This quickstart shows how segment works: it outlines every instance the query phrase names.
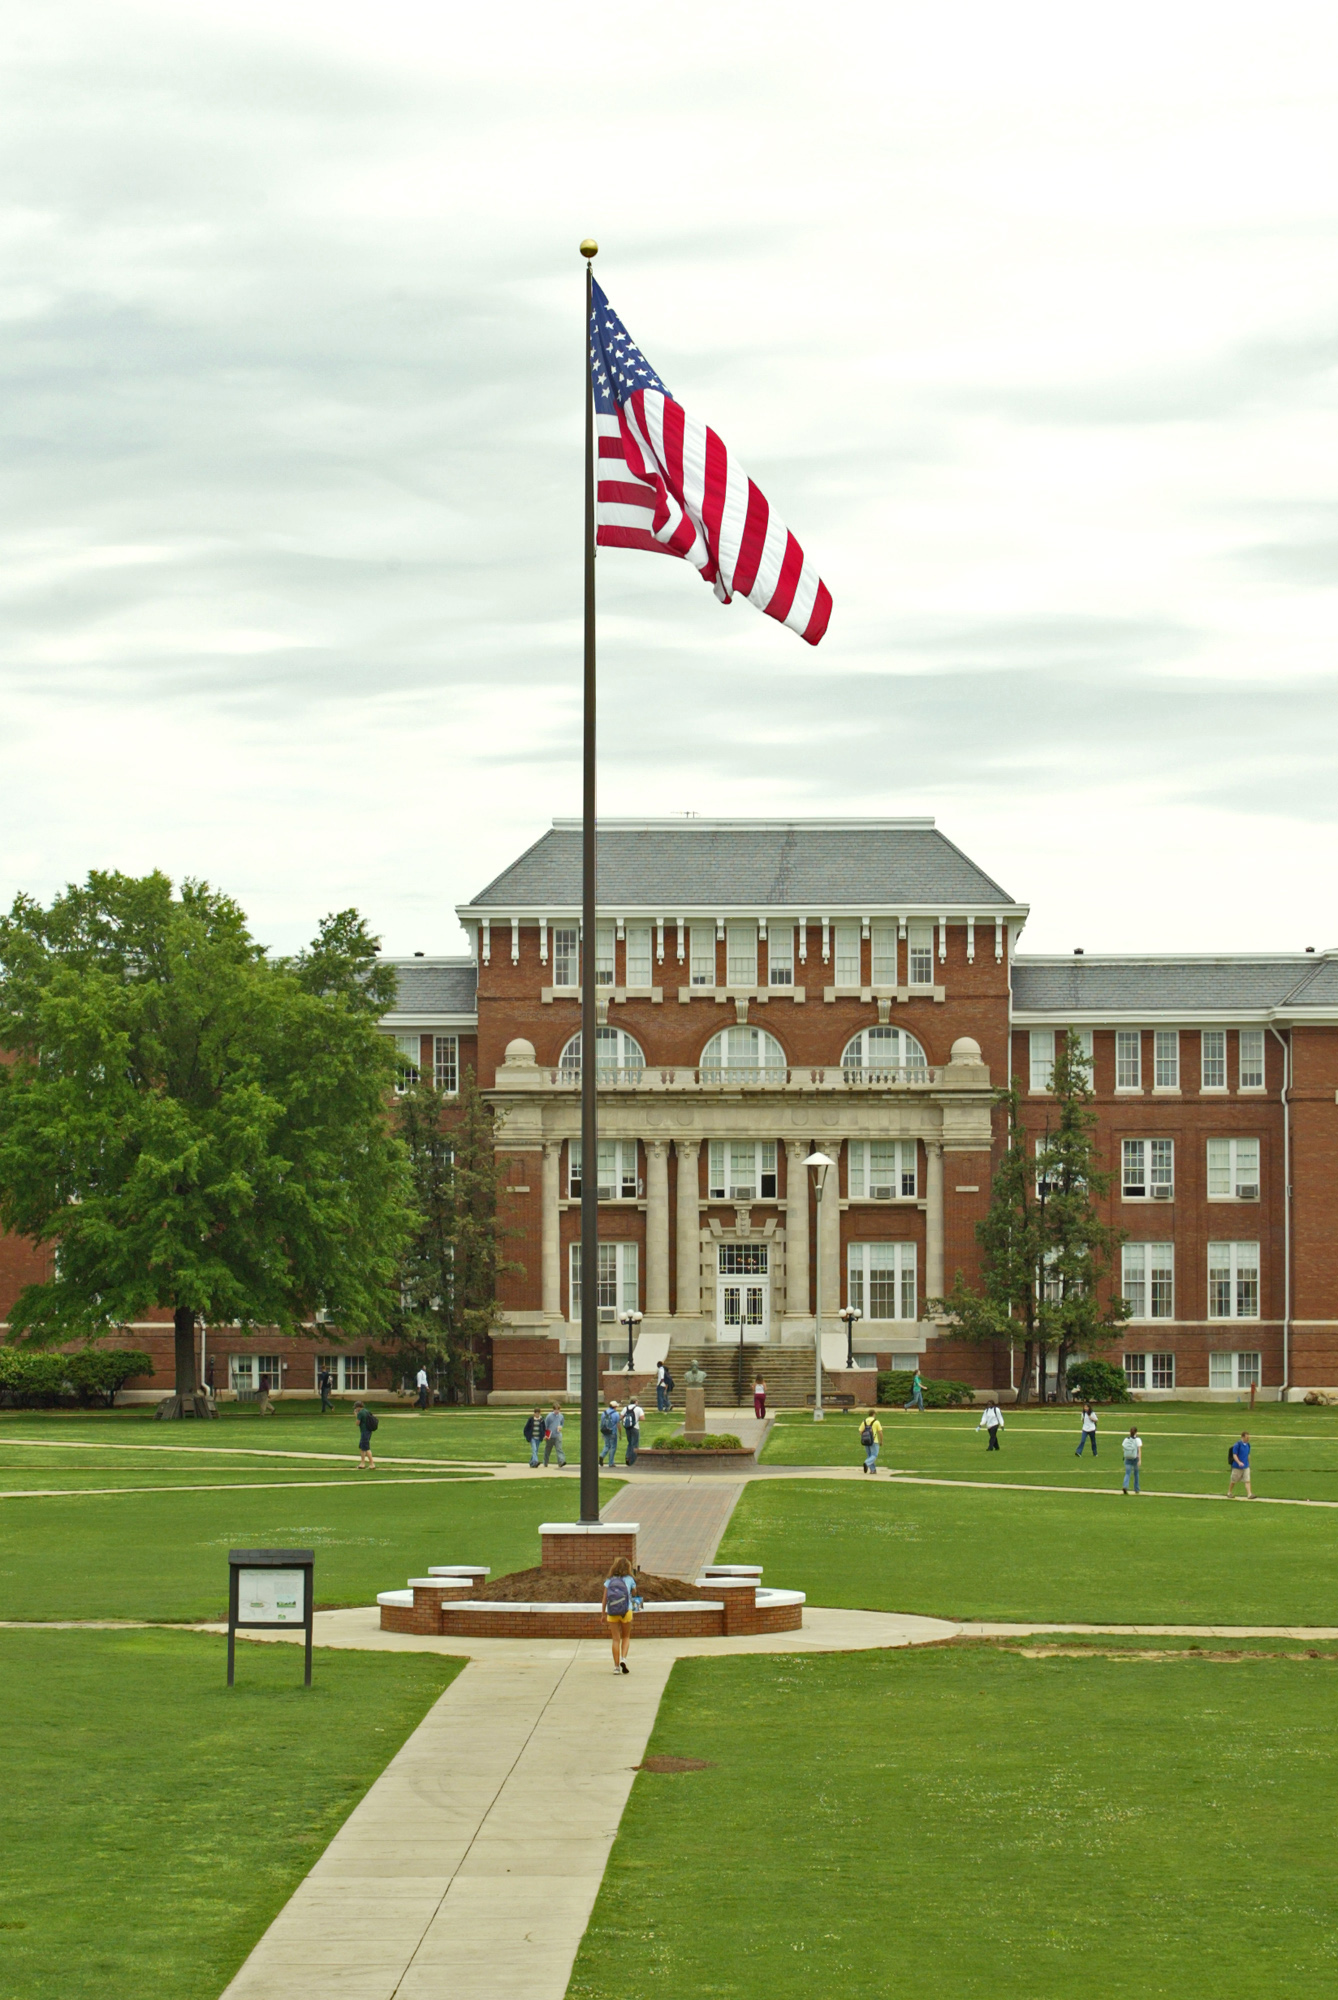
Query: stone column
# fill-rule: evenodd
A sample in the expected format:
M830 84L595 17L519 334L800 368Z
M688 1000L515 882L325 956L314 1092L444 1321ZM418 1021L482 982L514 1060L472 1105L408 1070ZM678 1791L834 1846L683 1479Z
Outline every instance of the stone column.
M786 1143L787 1163L786 1254L786 1317L807 1318L811 1313L809 1238L809 1172L802 1164L810 1149L807 1142L791 1140Z
M926 1182L926 1260L925 1287L926 1297L941 1297L944 1292L944 1223L943 1148L941 1140L926 1140L927 1171Z
M700 1141L679 1138L675 1143L678 1165L677 1208L677 1318L699 1318L701 1310L698 1168Z
M646 1264L647 1268L646 1306L648 1317L667 1315L669 1310L669 1221L668 1142L659 1138L646 1141L647 1180Z
M822 1204L823 1254L824 1323L828 1330L840 1330L840 1323L833 1318L840 1306L841 1273L840 1268L840 1175L841 1141L831 1140L820 1146L836 1163L827 1173Z
M541 1237L542 1310L550 1322L559 1320L561 1312L559 1208L561 1142L545 1141L543 1148L542 1181Z

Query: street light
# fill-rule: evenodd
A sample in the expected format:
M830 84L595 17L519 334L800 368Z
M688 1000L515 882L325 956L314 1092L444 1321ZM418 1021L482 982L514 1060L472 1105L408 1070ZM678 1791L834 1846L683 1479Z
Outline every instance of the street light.
M634 1371L634 1350L635 1330L643 1320L644 1315L638 1310L627 1310L619 1315L620 1322L627 1328L628 1349L627 1368L629 1375Z
M814 1421L822 1421L824 1417L822 1398L822 1326L823 1304L823 1246L822 1205L824 1186L828 1171L835 1166L835 1161L816 1149L803 1162L804 1168L814 1172L816 1207L816 1240L817 1246L816 1271L815 1360L815 1398Z
M853 1370L854 1365L853 1342L853 1331L855 1323L861 1320L863 1315L860 1309L848 1306L839 1311L837 1316L845 1325L847 1333L847 1370Z

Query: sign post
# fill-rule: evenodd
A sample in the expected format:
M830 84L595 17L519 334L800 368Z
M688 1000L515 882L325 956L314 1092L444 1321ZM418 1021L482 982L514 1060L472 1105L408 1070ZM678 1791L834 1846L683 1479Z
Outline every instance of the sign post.
M309 1550L230 1550L227 1668L227 1686L234 1685L235 1637L237 1630L305 1628L305 1686L310 1687L312 1678L314 1552Z

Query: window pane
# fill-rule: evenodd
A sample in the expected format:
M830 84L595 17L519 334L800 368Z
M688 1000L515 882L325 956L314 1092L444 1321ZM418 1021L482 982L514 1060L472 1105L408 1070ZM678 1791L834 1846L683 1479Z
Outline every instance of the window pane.
M458 1038L454 1036L439 1036L434 1037L434 1082L437 1089L448 1094L455 1094L458 1090Z
M768 943L769 984L773 986L793 986L794 948L794 933L792 925L768 928Z
M858 986L861 982L861 949L860 926L855 923L842 922L835 925L835 984L846 986Z
M903 1197L915 1198L918 1193L918 1145L915 1140L900 1142L900 1164L901 1192Z
M1160 1089L1178 1089L1180 1080L1179 1067L1179 1036L1177 1031L1157 1030L1154 1036L1154 1085Z
M1209 1351L1209 1387L1215 1389L1231 1389L1234 1385L1234 1365L1235 1357L1231 1352Z
M871 926L871 954L872 982L876 985L894 987L897 983L897 928L895 924L876 923Z
M395 1039L397 1059L397 1075L396 1090L402 1094L407 1089L418 1084L420 1078L419 1065L421 1058L421 1037L416 1034L396 1034Z
M898 1169L898 1148L896 1142L875 1141L870 1143L869 1193L872 1197L880 1199L892 1198L898 1191L897 1181Z
M1261 1382L1261 1355L1257 1352L1240 1352L1236 1355L1237 1369L1236 1387L1242 1388L1257 1387Z
M1173 1253L1169 1245L1147 1245L1149 1282L1149 1318L1170 1320L1174 1318L1174 1280Z
M596 984L611 985L614 980L614 968L615 934L613 925L600 923L596 927Z
M652 927L648 924L630 924L626 925L626 982L629 987L648 988L652 983Z
M716 983L716 934L714 925L693 924L690 928L690 985L713 987Z
M1241 1030L1239 1034L1239 1088L1244 1089L1263 1088L1265 1083L1264 1068L1264 1030Z
M553 935L553 982L555 987L576 987L579 982L578 930L573 928L555 928Z
M1233 1188L1236 1199L1249 1200L1258 1200L1260 1189L1259 1158L1259 1141L1255 1139L1239 1139L1234 1142L1234 1165Z
M1131 1390L1142 1390L1146 1388L1146 1366L1147 1356L1143 1353L1124 1353L1123 1358L1123 1365L1128 1385Z
M1047 1029L1034 1030L1030 1031L1029 1044L1030 1068L1030 1088L1033 1093L1050 1091L1055 1058L1055 1038L1053 1030Z
M1207 1143L1207 1191L1209 1198L1229 1198L1232 1191L1231 1160L1231 1141L1224 1139L1210 1139Z
M1201 1036L1201 1088L1205 1090L1217 1090L1226 1088L1226 1035L1224 1030L1204 1030Z
M1141 1036L1139 1031L1116 1031L1116 1089L1141 1089Z
M1122 1247L1122 1295L1128 1301L1132 1318L1141 1320L1147 1317L1146 1264L1146 1246L1142 1244L1127 1244Z
M757 926L755 922L731 922L727 926L727 982L729 986L755 986L757 982Z
M1150 1178L1150 1189L1155 1196L1158 1192L1169 1194L1173 1192L1174 1178L1174 1141L1167 1139L1155 1139L1149 1142Z
M931 986L934 982L933 949L933 924L916 923L908 926L908 962L909 984L915 986Z
M713 1140L709 1144L708 1183L708 1198L725 1200L725 1142Z
M1259 1279L1257 1246L1237 1244L1236 1249L1236 1318L1252 1319L1259 1317Z
M1122 1160L1123 1164L1122 1187L1125 1198L1143 1198L1147 1191L1146 1166L1146 1145L1144 1141L1127 1139L1122 1142Z
M1175 1354L1154 1354L1151 1358L1151 1388L1156 1389L1175 1389Z
M1208 1273L1209 1289L1208 1312L1210 1318L1229 1318L1233 1316L1232 1266L1229 1245L1210 1244L1208 1248Z
M864 1198L866 1190L866 1163L868 1148L867 1142L859 1141L850 1141L847 1150L848 1182L848 1193L850 1198L855 1199Z

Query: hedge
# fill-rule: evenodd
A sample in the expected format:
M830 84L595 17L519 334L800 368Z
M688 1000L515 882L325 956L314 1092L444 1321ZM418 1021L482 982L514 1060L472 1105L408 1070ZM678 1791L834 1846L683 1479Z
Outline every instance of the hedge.
M117 1391L132 1377L153 1374L153 1358L143 1351L87 1349L71 1354L33 1351L0 1345L0 1405L11 1407L49 1407L69 1402L114 1404Z
M922 1377L923 1398L927 1408L947 1408L968 1406L974 1403L975 1390L969 1385L951 1380L933 1381ZM880 1405L886 1406L906 1403L910 1399L913 1379L912 1371L880 1371L877 1378L877 1400Z
M1132 1402L1124 1369L1099 1359L1070 1364L1067 1370L1067 1381L1070 1394L1073 1398L1094 1402Z

